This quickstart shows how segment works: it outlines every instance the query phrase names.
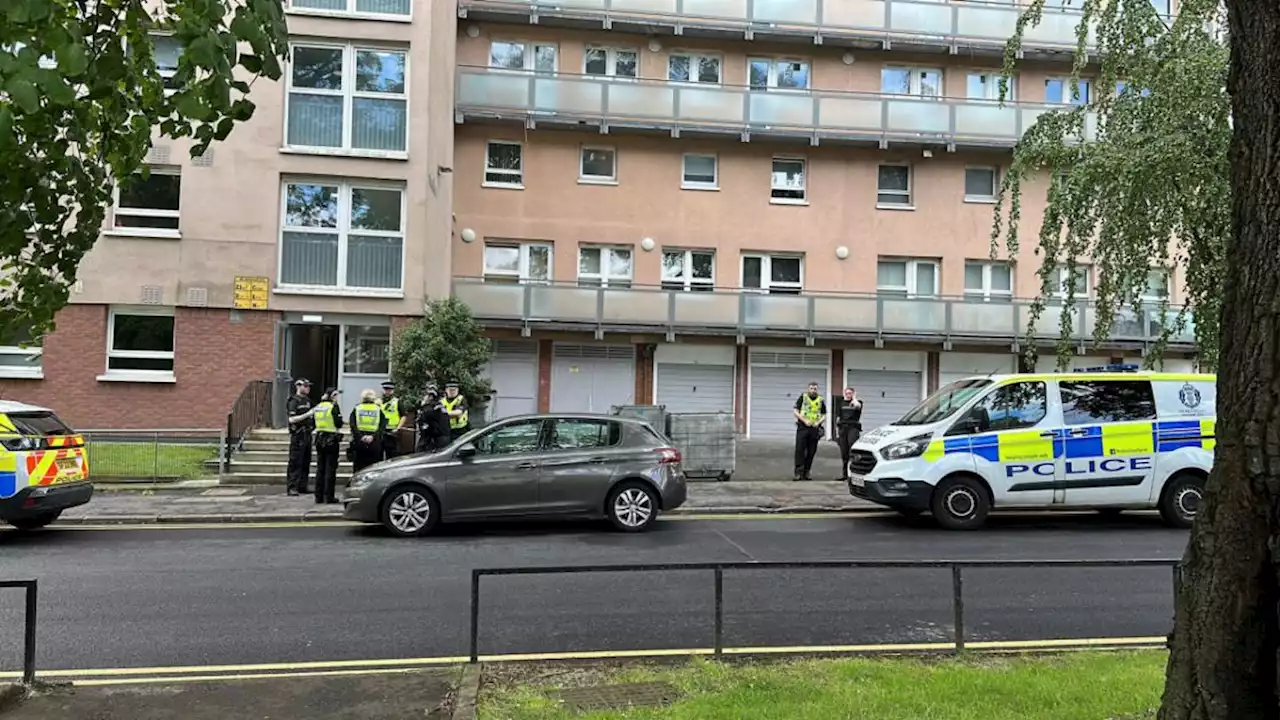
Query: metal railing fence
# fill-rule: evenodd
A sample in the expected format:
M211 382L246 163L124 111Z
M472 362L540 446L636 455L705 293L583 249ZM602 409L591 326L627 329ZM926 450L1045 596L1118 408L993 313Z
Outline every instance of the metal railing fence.
M196 429L98 429L77 431L86 439L90 480L168 480L195 479L208 474L216 474L218 461L226 445L224 431L213 428Z

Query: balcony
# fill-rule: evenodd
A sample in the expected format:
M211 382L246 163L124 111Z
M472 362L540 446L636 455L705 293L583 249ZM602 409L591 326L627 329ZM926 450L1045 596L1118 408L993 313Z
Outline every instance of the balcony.
M459 0L459 17L484 21L513 22L591 29L603 29L636 34L725 38L888 49L893 48L972 54L1000 55L1025 7L1013 2L917 0ZM1046 7L1039 25L1026 29L1023 46L1026 57L1045 57L1073 51L1077 45L1076 30L1082 17L1079 11Z
M959 147L1011 147L1042 113L1059 106L950 98L805 90L754 90L744 86L687 84L662 80L616 80L593 75L545 74L467 66L459 69L456 93L457 121L520 118L530 127L538 125L580 127L585 123L599 127L601 132L620 130L669 132L672 136L738 134L744 142L756 136L768 138L807 138L812 146L824 143L875 144L885 149L891 142ZM1097 127L1091 121L1085 139L1092 139Z
M803 337L809 345L817 339L892 341L937 342L947 349L954 343L1008 346L1024 340L1030 320L1031 302L987 302L957 298L899 298L870 295L836 294L775 295L731 291L685 292L643 287L623 288L578 287L572 284L489 284L478 278L455 277L453 294L468 304L477 319L488 326L520 327L527 336L535 328L593 331L598 339L606 332L663 333L670 342L678 335L730 335L742 342L754 337ZM1165 317L1153 307L1139 313L1125 312L1115 323L1107 346L1138 349L1157 340L1164 320L1172 324L1176 311ZM1090 305L1078 305L1073 314L1071 339L1082 348L1091 345L1098 311ZM1038 320L1034 335L1048 343L1059 339L1063 308L1047 306ZM1169 340L1173 349L1194 349L1194 328L1191 323Z

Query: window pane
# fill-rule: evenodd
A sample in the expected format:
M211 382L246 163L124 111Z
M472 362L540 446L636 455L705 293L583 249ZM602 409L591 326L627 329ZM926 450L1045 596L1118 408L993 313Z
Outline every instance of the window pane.
M771 64L768 60L753 59L749 61L749 85L754 89L761 89L768 87L768 80Z
M182 48L181 43L174 36L153 36L154 48L154 56L157 69L163 73L177 71L178 63Z
M611 445L610 421L570 420L558 420L554 422L551 449L582 449L607 447Z
M710 185L716 182L716 156L686 155L684 159L684 166L683 179L686 183L705 184Z
M763 259L758 257L746 257L743 261L743 288L762 288L762 271Z
M161 315L137 315L115 314L112 342L112 349L119 351L139 351L174 352L174 317Z
M631 263L632 255L630 250L620 249L613 249L609 254L609 276L613 277L630 278L632 273Z
M907 271L905 262L897 261L882 261L878 263L877 274L877 282L879 287L890 288L905 288L907 284Z
M897 191L906 192L909 187L909 169L903 166L880 165L878 171L878 188L880 192L891 191Z
M140 172L122 183L120 190L119 207L126 208L179 211L181 175L153 172L145 179Z
M360 188L354 188L352 192L351 225L353 229L399 232L401 228L401 192L397 190Z
M881 72L881 92L895 94L908 94L910 91L910 74L908 70L901 68L883 68Z
M605 75L607 72L607 50L600 48L587 48L585 56L585 73L591 75Z
M349 373L386 375L389 371L390 331L389 326L363 326L347 325L344 329L345 333L344 348L344 372Z
M984 399L970 411L970 417L977 420L981 432L988 432L1033 427L1045 418L1047 412L1046 403L1046 385L1042 382L1021 382L1003 386Z
M295 88L302 88L340 91L342 87L343 50L339 48L323 48L294 46L292 60L293 64L292 83Z
M937 71L921 71L919 74L919 95L927 97L937 97L941 95L942 82L941 81L941 74Z
M174 358L146 358L116 357L108 357L108 370L130 370L143 371L172 372L174 367Z
M519 272L520 254L520 248L512 246L486 245L484 249L484 269L486 273L495 272L510 273L514 274Z
M1012 278L1011 269L1009 265L1002 263L996 263L991 266L991 289L996 291L1007 292L1011 292L1012 288Z
M777 189L800 190L804 188L804 162L799 160L774 159L772 166L772 187Z
M1135 380L1131 381L1063 381L1059 383L1065 425L1086 425L1102 423L1148 420L1155 419L1156 413L1152 388L1149 381Z
M533 452L537 451L543 423L540 419L507 425L476 438L474 442L478 454L487 455L496 455Z
M489 143L487 151L487 168L518 171L521 169L522 149L521 145L506 143Z
M291 145L314 147L341 147L343 130L343 98L333 96L321 96L297 93L290 93L289 97L287 137L287 142Z
M389 289L399 289L401 285L402 250L403 242L401 238L395 237L349 235L347 245L346 285L350 287Z
M551 271L551 247L543 245L535 245L528 248L528 263L527 278L534 280L549 280Z
M552 45L539 45L535 47L535 70L540 73L545 73L554 72L556 65L556 47Z
M411 0L356 0L356 8L357 12L361 12L387 14L406 16L410 14Z
M338 285L337 269L338 259L338 235L310 233L284 232L282 239L281 284L308 285L331 287Z
M976 291L980 292L984 290L983 271L983 265L976 263L966 263L965 267L964 282L964 287L966 291Z
M296 8L303 8L345 12L347 9L347 4L346 0L292 0L291 5Z
M616 53L615 68L615 75L619 77L624 77L635 78L637 75L637 54L632 51L619 51Z
M936 293L936 289L937 267L932 263L922 262L916 264L916 283L915 292L920 295L932 295Z
M998 96L998 89L992 96L992 79L989 75L972 73L967 76L966 94L968 99L992 99Z
M674 55L669 58L668 73L668 79L672 81L683 82L689 81L691 77L691 58L687 56Z
M801 280L801 258L792 258L772 257L770 263L771 267L770 278L771 283L785 283L798 284Z
M398 151L404 151L406 147L407 108L405 99L379 99L358 97L353 99L352 116L352 147L359 149Z
M1154 270L1148 273L1145 292L1145 296L1151 298L1164 298L1168 296L1169 292L1168 274L1162 270Z
M579 250L579 274L584 275L599 275L601 272L600 248L584 248Z
M356 54L356 91L361 92L370 92L396 94L402 94L406 91L404 83L406 57L404 53L384 51L359 50Z
M338 187L306 184L289 184L286 188L286 210L285 225L295 227L336 228L338 209Z
M720 69L720 62L719 58L714 58L702 57L698 59L698 81L706 83L719 83L721 78Z
M781 88L804 89L808 87L808 64L799 62L781 63L778 68L777 86Z
M523 69L525 49L523 44L504 42L492 42L490 52L490 66L495 68L516 69Z
M1049 79L1045 81L1045 103L1062 103L1064 96L1064 84L1062 80L1056 79Z
M714 253L692 253L692 278L700 280L709 280L713 279L714 267Z
M970 197L977 197L981 198L994 197L995 193L995 171L990 168L965 168L965 196Z
M597 149L583 149L582 154L582 164L581 175L590 177L609 178L614 177L614 154L613 150Z
M673 252L664 252L663 256L662 273L663 280L678 280L684 278L685 270L685 252L681 251L675 251Z

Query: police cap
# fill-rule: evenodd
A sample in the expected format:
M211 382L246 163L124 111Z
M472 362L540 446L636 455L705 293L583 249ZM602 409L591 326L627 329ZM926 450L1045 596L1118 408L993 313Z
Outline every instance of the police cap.
M310 380L306 378L298 378L294 381L296 386L309 386L312 384Z
M381 388L384 390L394 390L395 387L393 382L389 381L381 383Z
M459 388L459 383L456 381L450 381L445 384L446 389L450 388L457 389Z

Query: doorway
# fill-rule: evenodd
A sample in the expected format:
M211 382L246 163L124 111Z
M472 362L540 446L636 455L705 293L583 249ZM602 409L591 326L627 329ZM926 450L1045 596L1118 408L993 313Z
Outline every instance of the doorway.
M287 366L292 379L307 378L312 382L311 396L314 403L326 389L338 386L339 372L340 325L289 324L286 331L286 348Z

